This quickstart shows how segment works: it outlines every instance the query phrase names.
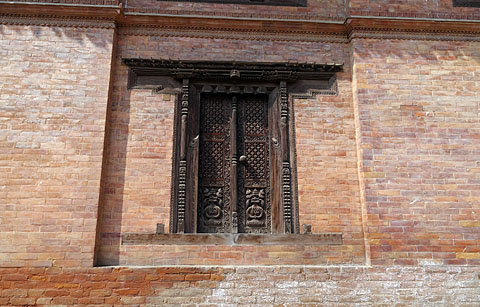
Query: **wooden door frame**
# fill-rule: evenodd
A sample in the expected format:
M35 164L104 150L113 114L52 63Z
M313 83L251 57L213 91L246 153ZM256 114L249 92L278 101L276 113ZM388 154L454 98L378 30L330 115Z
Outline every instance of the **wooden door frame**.
M229 189L223 189L224 192L228 191L228 195L223 195L224 204L228 209L225 215L229 225L224 231L234 233L247 229L247 232L272 233L282 233L282 225L283 211L279 208L281 200L281 156L279 147L271 142L272 138L278 144L279 134L273 125L280 120L275 120L275 115L279 115L279 104L278 93L278 86L274 83L259 83L252 87L249 83L235 82L217 84L212 83L199 82L191 86L196 89L195 97L190 96L189 108L196 113L191 116L188 140L200 140L200 142L189 142L192 146L188 148L190 152L187 156L187 162L190 172L187 176L187 187L191 187L187 192L186 212L190 213L185 216L185 232L193 232L200 227L196 223L201 221L201 216L195 217L195 213L200 213L199 206L201 202L197 197L201 185L198 167L201 159L201 116L199 117L203 95L221 95L225 97L232 97L231 121L224 126L229 126L229 137L227 148L229 152L227 160L230 161L224 171L228 171L230 180ZM239 160L242 149L239 135L243 135L241 127L244 127L241 118L246 106L242 102L247 97L252 97L256 95L261 95L265 104L265 118L268 129L264 139L268 147L266 151L267 155L266 175L265 204L265 227L253 228L246 225L244 204L245 200L241 196L245 197L240 186L236 187L240 183L247 184L246 178L241 179L240 172L244 171L244 166Z
M172 204L172 208L178 208L173 214L173 224L184 213L183 232L192 233L197 232L198 226L198 186L199 138L200 134L199 121L201 95L205 93L234 94L240 96L246 94L260 93L267 95L268 122L272 124L269 133L269 140L274 139L276 144L270 144L272 149L269 154L270 181L271 213L270 218L272 222L270 229L272 233L284 233L287 226L284 224L289 223L289 229L295 229L296 224L292 226L291 212L297 212L297 208L292 208L290 170L288 170L288 174L284 174L282 169L289 160L284 160L291 156L287 153L283 155L283 150L287 151L292 145L280 146L282 135L280 129L281 104L280 83L259 81L254 84L240 80L219 82L200 80L189 80L188 96L183 92L180 97L188 97L188 118L186 130L186 166L185 181L182 176L183 172L175 177L177 184L173 187L176 200ZM178 168L182 167L182 126L176 133L178 142L177 151ZM236 221L237 216L230 216L233 230L238 228ZM185 203L178 203L178 196L182 196L185 194ZM178 223L176 232L182 232L178 230L182 223ZM186 104L180 101L179 109ZM185 182L185 192L181 190L183 186L183 182ZM283 222L285 214L290 217ZM184 116L184 112L180 112L180 116ZM281 186L285 186L286 194ZM289 129L287 124L284 129ZM287 204L288 208L282 209ZM284 142L288 142L287 136ZM175 224L172 229L175 230Z
M342 69L342 64L276 63L219 62L205 61L181 61L146 59L123 59L123 63L130 67L129 73L128 88L150 88L159 93L176 93L178 98L175 107L175 116L172 179L172 187L170 233L195 233L197 228L196 206L198 193L196 189L198 172L195 168L198 162L188 158L188 154L198 149L198 140L193 137L199 133L188 122L194 122L199 113L196 109L199 105L195 97L200 97L199 92L209 87L218 92L225 91L238 91L233 85L242 83L243 91L262 91L269 85L269 103L275 99L279 107L268 114L280 119L271 135L278 135L278 138L272 137L272 141L278 148L281 165L271 179L277 181L277 186L281 186L275 198L280 198L282 208L275 208L275 215L279 218L272 232L279 233L299 233L298 214L298 196L296 178L295 143L293 104L293 97L312 97L318 94L336 94L336 73ZM230 88L226 89L225 84L231 84Z

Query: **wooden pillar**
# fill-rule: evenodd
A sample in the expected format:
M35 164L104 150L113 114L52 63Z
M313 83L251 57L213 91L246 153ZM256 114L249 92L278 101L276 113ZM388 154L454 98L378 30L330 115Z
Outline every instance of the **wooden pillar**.
M238 197L237 170L238 166L237 143L237 111L238 107L237 102L237 98L235 95L232 99L232 110L230 126L231 135L230 133L231 151L231 174L230 178L231 186L231 233L238 233L238 216L237 218L238 210Z
M182 91L181 98L181 111L180 154L179 168L178 172L179 176L178 181L178 200L177 209L178 214L177 233L185 233L185 218L186 196L186 185L187 163L186 159L187 137L188 108L189 98L189 79L183 79Z
M282 156L282 196L285 233L292 233L293 229L292 222L291 188L291 170L289 150L289 124L288 126L289 118L287 85L286 81L280 81L280 103L281 109L280 116L281 114L280 125L280 140Z

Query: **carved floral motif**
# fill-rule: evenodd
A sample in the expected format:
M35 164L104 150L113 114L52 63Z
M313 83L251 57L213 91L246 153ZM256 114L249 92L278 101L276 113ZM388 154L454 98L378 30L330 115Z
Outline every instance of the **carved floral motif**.
M252 227L258 227L265 226L265 193L264 189L246 189L246 212L247 216L246 221L247 226Z
M204 188L201 192L201 201L203 209L203 224L206 226L222 226L223 194L223 188Z

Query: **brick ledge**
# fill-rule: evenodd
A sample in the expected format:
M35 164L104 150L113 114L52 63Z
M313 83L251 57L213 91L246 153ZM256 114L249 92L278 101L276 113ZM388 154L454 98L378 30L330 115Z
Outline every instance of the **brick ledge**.
M300 234L197 234L160 234L138 233L126 233L122 235L122 245L341 245L343 242L341 233Z

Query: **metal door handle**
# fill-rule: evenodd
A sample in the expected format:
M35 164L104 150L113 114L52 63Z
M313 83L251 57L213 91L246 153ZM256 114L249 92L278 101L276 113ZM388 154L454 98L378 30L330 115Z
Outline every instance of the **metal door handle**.
M247 157L245 155L241 155L239 159L239 162L243 164L245 164L247 161Z

